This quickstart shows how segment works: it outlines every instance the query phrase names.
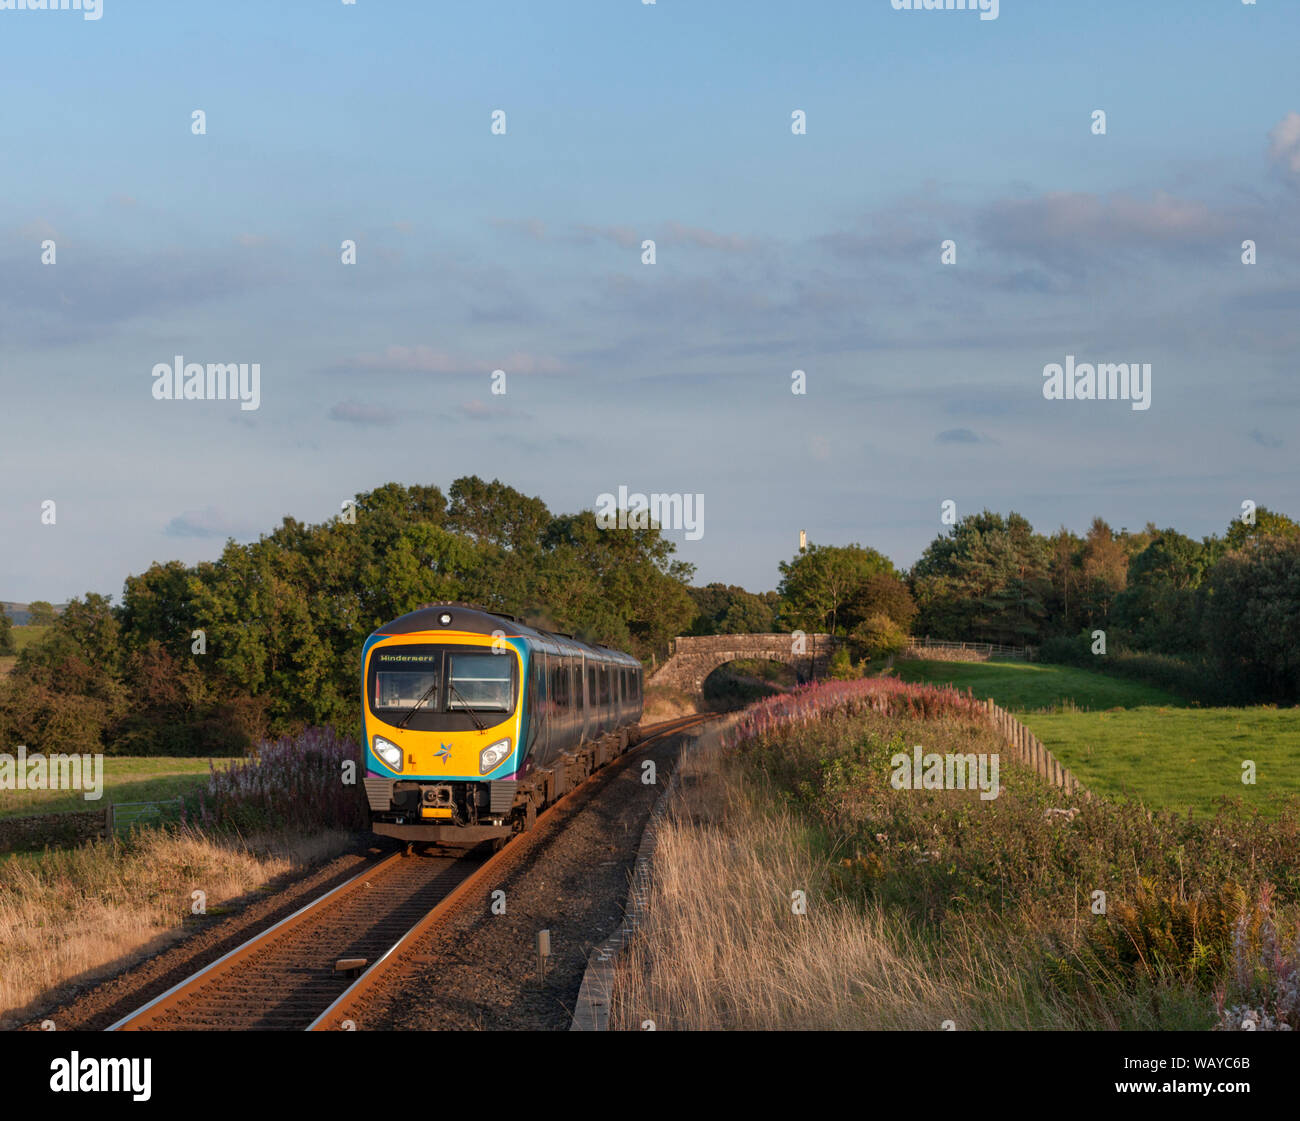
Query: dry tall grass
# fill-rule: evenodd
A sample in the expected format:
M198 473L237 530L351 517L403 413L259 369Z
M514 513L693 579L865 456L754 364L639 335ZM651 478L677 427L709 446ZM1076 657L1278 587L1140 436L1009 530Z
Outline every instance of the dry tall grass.
M643 717L646 722L665 721L704 710L697 695L668 686L647 685L644 690L643 703Z
M133 842L108 841L68 850L51 850L37 856L14 856L0 861L0 1025L9 1026L21 1021L23 1008L67 982L99 979L160 951L185 934L184 923L191 912L193 890L205 891L208 913L290 871L342 852L352 835L340 832L245 842L232 837L208 836L193 830L139 833Z
M1034 967L1017 956L993 928L958 921L946 924L941 945L929 940L903 918L875 907L833 901L831 860L815 856L797 820L787 812L756 803L721 756L717 737L706 737L681 765L679 783L659 832L651 888L641 929L619 962L611 1021L614 1028L637 1029L648 1019L660 1030L942 1029L949 1020L956 1029L1099 1027L1095 1013L1085 1025L1072 1005L1036 982ZM806 893L807 914L792 913L793 891Z

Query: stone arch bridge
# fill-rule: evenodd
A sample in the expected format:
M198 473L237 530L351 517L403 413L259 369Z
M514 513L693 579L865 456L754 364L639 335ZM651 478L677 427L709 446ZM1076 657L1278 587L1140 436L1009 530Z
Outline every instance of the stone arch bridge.
M740 659L757 659L781 661L794 666L803 679L826 677L832 653L843 640L826 634L738 634L676 637L671 655L648 679L649 684L664 685L699 694L708 675L721 665Z

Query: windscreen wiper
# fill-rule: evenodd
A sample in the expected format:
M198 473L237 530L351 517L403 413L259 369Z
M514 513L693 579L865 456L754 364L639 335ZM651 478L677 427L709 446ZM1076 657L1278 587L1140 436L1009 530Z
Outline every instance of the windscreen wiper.
M456 688L453 681L449 679L449 690L460 700L463 710L467 712L473 720L477 729L481 731L485 730L486 726L480 719L474 709L471 708Z
M431 686L425 691L410 710L395 727L400 729L404 728L416 712L427 700L437 688L439 683L435 676L435 679Z

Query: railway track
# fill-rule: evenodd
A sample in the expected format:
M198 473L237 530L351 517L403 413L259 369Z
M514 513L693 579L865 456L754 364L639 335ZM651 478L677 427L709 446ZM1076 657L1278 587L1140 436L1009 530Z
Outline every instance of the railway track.
M472 899L483 903L485 891L581 808L582 794L611 769L606 766L540 814L534 829L518 834L491 857L392 854L278 922L110 1026L109 1030L320 1030L345 1027L368 992L390 974L418 941ZM697 714L650 726L638 744L620 758L633 756L640 746L714 718Z

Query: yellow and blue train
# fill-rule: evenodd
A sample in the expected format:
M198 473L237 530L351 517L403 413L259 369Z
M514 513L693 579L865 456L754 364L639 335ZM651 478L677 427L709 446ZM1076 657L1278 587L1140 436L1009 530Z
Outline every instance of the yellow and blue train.
M362 659L366 791L374 832L408 841L477 844L532 827L536 813L635 741L642 711L643 670L637 657L527 625L514 618L461 603L426 606L380 627L364 643Z

